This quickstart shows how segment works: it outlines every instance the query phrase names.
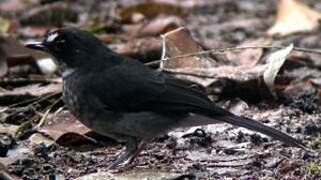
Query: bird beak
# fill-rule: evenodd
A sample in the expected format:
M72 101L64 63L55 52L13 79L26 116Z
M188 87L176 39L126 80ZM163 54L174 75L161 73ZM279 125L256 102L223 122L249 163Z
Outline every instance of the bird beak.
M46 49L47 49L43 43L44 42L33 42L25 44L25 47L32 49L44 51L46 51Z

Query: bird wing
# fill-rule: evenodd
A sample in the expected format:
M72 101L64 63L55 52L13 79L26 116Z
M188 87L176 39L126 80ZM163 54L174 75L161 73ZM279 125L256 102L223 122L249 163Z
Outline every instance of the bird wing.
M193 87L191 82L180 80L160 72L154 71L138 62L131 60L127 60L113 67L104 69L100 77L93 77L96 79L88 82L89 87L94 93L99 94L100 100L105 105L113 110L118 111L132 112L147 111L164 112L175 111L188 112L195 108L201 104L207 104L212 102L200 91Z
M189 113L189 112L201 114L220 121L254 130L270 136L276 139L283 141L289 145L304 148L304 144L297 140L275 129L262 124L254 120L237 116L219 107L215 106L204 93L189 86L189 83L163 74L152 70L137 62L129 60L106 70L98 80L92 81L99 84L91 85L99 95L101 102L113 111L132 112L152 111L159 113ZM214 123L210 121L199 125L209 124Z

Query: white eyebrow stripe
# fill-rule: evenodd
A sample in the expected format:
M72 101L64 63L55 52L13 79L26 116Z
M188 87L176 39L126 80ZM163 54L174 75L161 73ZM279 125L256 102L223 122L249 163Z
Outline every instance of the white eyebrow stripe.
M47 42L51 42L55 40L54 39L58 37L59 34L57 33L58 32L54 33L48 36L47 38Z

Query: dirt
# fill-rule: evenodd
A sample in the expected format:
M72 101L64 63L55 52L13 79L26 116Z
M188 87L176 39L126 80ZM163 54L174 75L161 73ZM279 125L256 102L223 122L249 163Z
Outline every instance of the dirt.
M278 95L278 99L266 98L231 96L222 96L216 97L220 106L235 110L236 114L252 118L284 132L300 140L308 146L309 151L286 146L282 143L258 133L224 124L215 125L186 129L179 129L156 139L139 155L131 169L127 171L137 173L145 171L151 171L175 173L176 179L224 179L228 178L237 179L321 179L321 160L320 151L321 147L320 88L320 54L303 53L294 55L288 58L287 63L280 74L294 77L293 81ZM10 173L24 179L73 179L93 173L105 172L110 163L123 151L123 144L117 143L110 139L92 133L88 133L59 138L56 142L49 145L30 140L31 136L37 132L36 126L40 119L39 112L43 112L58 99L57 95L30 106L27 102L15 108L7 105L39 97L44 97L48 93L28 92L28 85L44 87L52 83L59 83L59 73L48 75L41 74L36 64L23 61L15 65L9 65L9 73L3 78L3 82L7 81L12 82L17 79L23 79L23 83L1 83L0 96L5 100L1 102L1 108L8 108L7 111L0 111L0 123L15 128L25 125L23 133L16 135L4 127L8 131L0 132L0 156L6 160L1 162L6 166ZM248 41L255 40L266 37L266 30L272 26L277 9L278 1L274 0L269 1L249 0L237 1L222 0L218 1L202 1L204 5L197 1L184 16L179 10L171 14L181 18L185 27L191 32L193 38L197 40L205 49L233 47ZM73 14L72 20L78 26L84 26L99 36L106 35L113 37L104 37L104 41L110 41L106 45L124 44L140 37L127 35L124 27L135 24L122 22L118 18L118 14L126 7L134 6L138 1L90 1L83 0L78 3L70 2L74 13L78 13L85 19L88 15L87 23L81 20L76 21ZM6 6L8 10L0 13L0 17L4 17L12 22L23 16L23 23L13 33L19 41L31 40L38 37L49 29L70 23L67 18L55 17L52 24L42 20L38 21L28 21L28 14L12 11ZM297 47L314 48L321 48L321 42L320 28L312 32L295 34L285 37L273 37L272 45L288 45L293 42ZM320 12L321 4L318 0L301 0L306 4ZM18 6L26 10L43 8L39 3L33 7L33 2L29 1ZM263 64L266 57L276 49L264 49L259 63ZM63 103L59 101L50 111L53 117ZM9 163L8 159L13 154L21 151L15 159ZM19 87L25 87L25 94L14 90ZM160 39L159 34L163 33L164 29L151 36ZM229 104L236 102L238 108L230 108ZM121 176L124 171L114 172L116 177ZM238 90L237 86L230 91L235 95ZM40 137L54 141L47 134ZM182 6L188 6L190 1L183 1ZM144 62L156 60L145 57ZM0 2L9 5L8 1ZM39 56L32 53L33 58ZM50 1L41 1L47 2L50 7ZM12 94L8 96L9 89ZM64 13L64 9L58 12Z

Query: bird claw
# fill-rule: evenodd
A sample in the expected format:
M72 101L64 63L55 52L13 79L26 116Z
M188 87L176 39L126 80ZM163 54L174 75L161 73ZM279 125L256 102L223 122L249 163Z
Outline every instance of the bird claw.
M132 169L134 166L134 164L131 164L129 160L126 161L122 163L116 162L117 160L116 161L111 163L107 168L108 170L113 172L115 173L119 173Z
M139 146L132 146L136 148L132 148L126 149L126 152L113 162L108 166L109 171L110 170L114 170L117 168L118 171L116 172L128 170L132 168L134 166L132 163L135 159L139 153L141 151L145 148L146 144L146 142L142 141L137 145ZM130 147L129 145L128 147Z

